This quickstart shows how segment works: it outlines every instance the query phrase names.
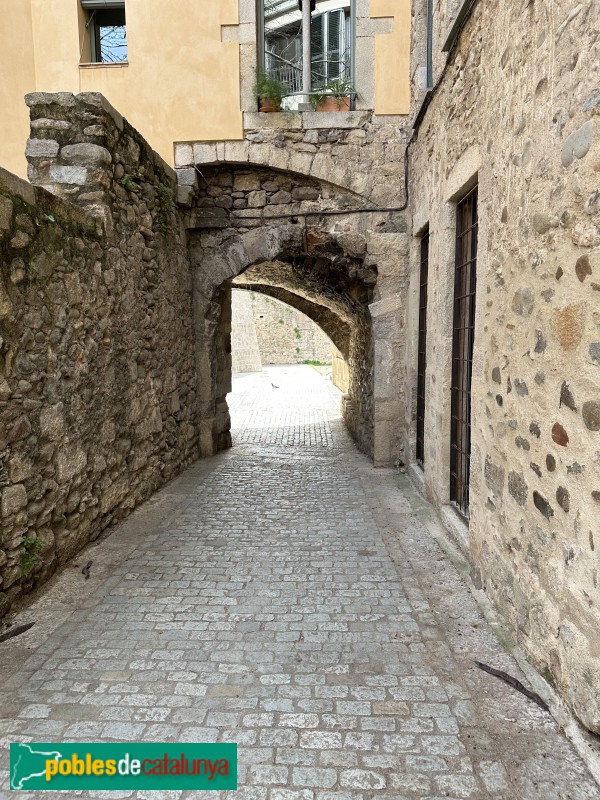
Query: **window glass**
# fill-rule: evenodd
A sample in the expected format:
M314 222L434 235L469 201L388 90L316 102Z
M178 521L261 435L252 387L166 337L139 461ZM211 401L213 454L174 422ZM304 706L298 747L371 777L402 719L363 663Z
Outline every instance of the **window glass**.
M287 90L286 108L295 108L302 99L300 94L302 90L302 12L299 0L260 0L262 7L263 30L259 32L259 43L262 47L264 69L268 76L281 81ZM320 89L335 81L351 81L352 71L351 0L313 0L311 20L311 77L313 90Z
M90 53L92 62L101 63L121 63L127 61L127 44L125 10L124 6L105 8L93 8L88 11L89 15L87 25L90 37Z

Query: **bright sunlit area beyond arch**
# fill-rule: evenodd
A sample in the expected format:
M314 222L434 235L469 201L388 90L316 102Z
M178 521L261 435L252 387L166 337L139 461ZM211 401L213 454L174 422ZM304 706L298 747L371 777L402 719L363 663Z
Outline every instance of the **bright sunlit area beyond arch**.
M347 366L342 356L319 326L299 311L280 301L257 292L235 289L232 293L232 391L228 398L231 420L233 444L263 444L289 446L306 444L326 447L334 445L330 422L341 418L342 399L348 388Z

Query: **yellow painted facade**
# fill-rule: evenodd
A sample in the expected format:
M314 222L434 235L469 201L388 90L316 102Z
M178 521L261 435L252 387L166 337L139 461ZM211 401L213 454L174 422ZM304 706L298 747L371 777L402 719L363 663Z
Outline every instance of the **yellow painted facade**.
M0 120L0 165L22 176L26 171L24 151L29 131L28 114L23 95L34 91L57 92L100 91L136 127L168 163L173 163L173 142L197 139L229 140L243 138L239 82L239 44L221 42L221 26L238 24L238 0L179 0L167 3L162 0L126 0L128 64L124 65L81 65L89 56L88 37L79 0L2 0L2 16L0 23L0 101L4 110Z
M240 44L222 41L222 27L239 25L238 0L178 0L167 3L163 0L126 0L127 64L89 64L89 34L85 26L86 17L79 0L0 0L2 8L0 27L0 165L22 176L26 176L25 145L29 132L28 111L22 99L27 92L100 92L133 124L168 163L173 163L173 143L179 141L237 140L243 138L243 118L240 103ZM371 0L371 17L392 17L392 34L375 36L374 109L377 114L407 114L409 109L410 0Z
M391 18L393 22L392 33L376 35L375 42L374 110L376 114L387 115L408 114L410 109L410 52L411 0L371 0L371 10L370 14L372 18Z
M29 113L22 97L35 87L35 67L33 58L31 5L30 0L1 0L0 36L0 165L24 177L26 173L26 163L24 153L26 140L29 134Z

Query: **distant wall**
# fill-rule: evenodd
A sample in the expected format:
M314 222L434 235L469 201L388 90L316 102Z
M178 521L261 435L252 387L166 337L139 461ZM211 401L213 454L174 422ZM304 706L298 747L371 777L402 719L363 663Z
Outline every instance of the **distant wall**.
M97 95L30 95L34 137L27 143L33 180L74 201L70 203L0 170L0 616L19 594L38 584L111 523L122 518L199 455L191 275L183 229L174 208L174 175L130 126Z
M231 347L232 374L259 372L262 370L262 366L252 305L252 301L250 293L246 291L234 290L232 294Z
M332 342L318 326L303 313L277 300L258 293L251 292L251 304L259 349L263 364L300 364L307 360L315 360L324 363L332 363Z

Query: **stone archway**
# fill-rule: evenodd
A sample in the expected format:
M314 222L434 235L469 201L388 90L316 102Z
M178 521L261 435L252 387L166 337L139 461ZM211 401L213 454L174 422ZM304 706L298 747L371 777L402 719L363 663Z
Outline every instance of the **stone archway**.
M344 419L358 446L366 453L373 454L373 358L372 329L368 307L376 277L375 270L364 266L362 259L346 255L336 239L315 228L307 230L302 224L274 225L244 232L216 231L196 231L190 233L190 249L194 271L196 329L199 365L199 394L204 425L201 441L203 455L209 455L230 446L230 423L226 397L231 388L230 332L231 328L231 288L233 282L270 294L302 310L326 331L347 360L350 374L350 385L343 409Z
M404 292L398 292L398 276L403 274L407 250L404 220L386 210L373 211L370 200L345 184L335 185L312 175L247 163L220 162L180 171L180 189L185 189L182 205L194 277L198 386L202 422L201 453L208 456L230 445L229 420L226 397L230 389L230 293L232 281L272 295L299 308L326 331L347 360L351 379L343 410L345 421L359 448L372 457L376 465L388 465L402 459L400 432L389 421L404 418L404 379L400 366L404 343Z

